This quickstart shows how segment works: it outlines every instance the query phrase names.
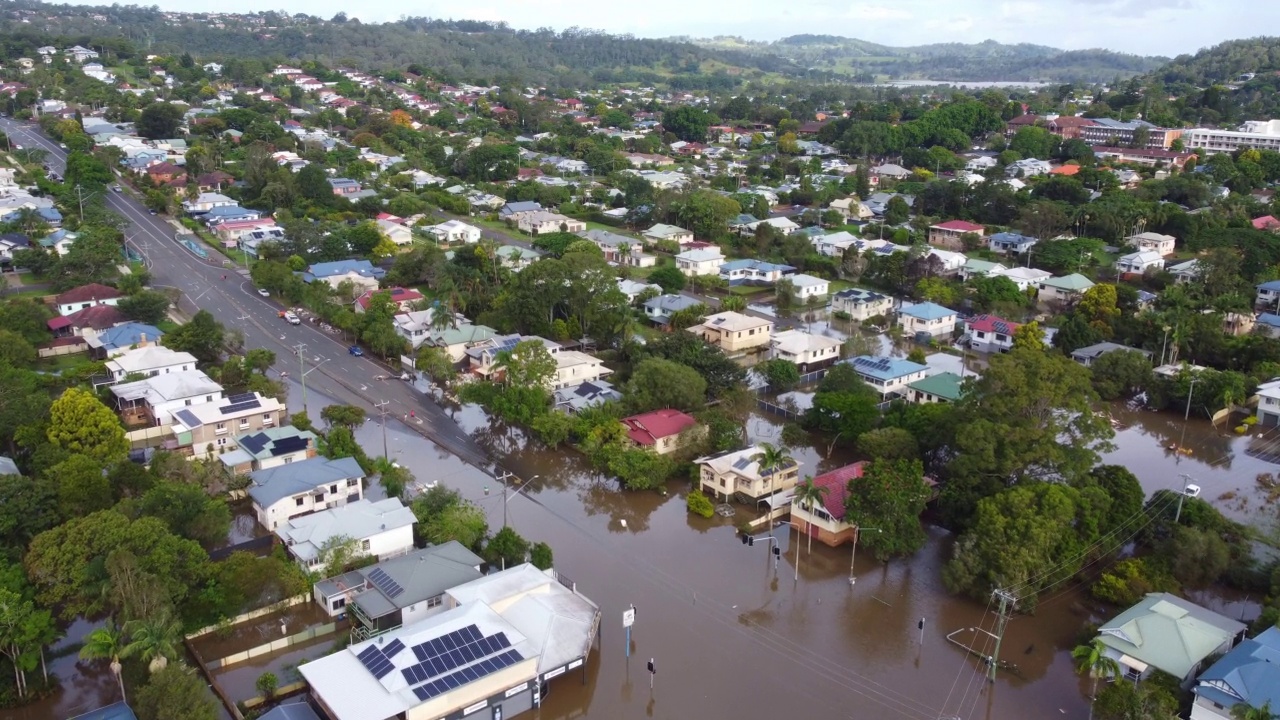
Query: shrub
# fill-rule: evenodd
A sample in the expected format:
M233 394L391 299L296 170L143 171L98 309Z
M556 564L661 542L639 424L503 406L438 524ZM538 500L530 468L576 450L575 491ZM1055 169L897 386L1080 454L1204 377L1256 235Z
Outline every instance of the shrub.
M710 499L698 489L691 489L688 494L687 501L687 507L688 511L704 518L711 518L714 514L714 506Z
M271 698L274 694L278 687L278 678L273 672L265 672L256 679L255 686L262 695L267 698Z

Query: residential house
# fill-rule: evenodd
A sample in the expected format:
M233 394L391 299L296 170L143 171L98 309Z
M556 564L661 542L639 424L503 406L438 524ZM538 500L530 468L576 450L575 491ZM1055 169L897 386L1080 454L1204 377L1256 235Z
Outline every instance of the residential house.
M5 233L0 236L0 264L7 265L12 263L14 253L21 250L31 249L31 240L27 236L20 233Z
M579 220L557 213L546 211L533 211L535 212L522 213L516 216L516 228L522 232L533 235L561 232L577 233L586 230L586 224Z
M67 316L84 309L98 305L105 305L116 306L123 295L114 288L96 283L89 283L69 290L56 296L54 302L59 315Z
M1173 254L1175 250L1176 240L1173 236L1156 233L1148 231L1125 237L1125 243L1140 251L1152 251L1157 253L1161 256L1167 256Z
M387 294L395 307L397 314L409 312L417 303L424 302L424 296L417 290L395 286L390 288L366 291L355 299L353 306L355 314L363 314L367 310L371 301L375 295Z
M380 280L386 275L386 271L373 265L369 260L342 260L337 261L311 264L301 276L305 282L324 281L336 290L343 282L350 281L360 290L374 290L378 288Z
M892 312L895 306L895 300L890 296L859 288L850 288L836 293L832 298L832 303L831 307L833 311L847 314L851 319L864 322L873 317L880 316L885 316Z
M439 244L477 244L483 235L481 229L457 220L449 220L442 223L425 228L426 232L434 238Z
M228 207L237 205L236 201L229 197L217 192L202 192L193 200L184 201L182 205L185 212L191 215L204 214L217 207Z
M976 351L985 353L1006 352L1012 349L1014 334L1020 325L989 314L981 314L966 322L969 346Z
M622 398L622 394L608 381L597 379L558 389L553 394L553 400L555 408L571 414L609 402L619 402Z
M279 525L295 517L345 505L363 498L362 480L365 474L353 457L332 459L322 456L314 456L295 462L282 464L249 473L250 484L247 489L259 524L273 533Z
M123 700L69 718L69 720L138 720L134 712ZM311 720L305 717L298 720Z
M65 256L71 247L78 238L78 234L67 230L62 227L41 238L37 241L40 246L44 248L52 255L57 257ZM10 220L0 217L0 221L12 221L17 219Z
M838 339L822 335L816 335L799 329L790 329L774 333L770 341L772 359L781 359L789 361L797 365L802 373L807 373L830 366L838 360L842 342Z
M285 545L289 553L305 569L313 571L324 566L327 560L326 545L336 539L346 539L354 542L352 557L373 556L383 560L408 553L413 549L413 529L416 519L411 509L403 505L399 498L389 498L375 502L362 499L284 521L276 526L275 533Z
M242 475L250 472L272 468L303 461L317 456L317 435L313 432L290 425L283 425L240 434L236 439L238 449L220 455L219 459L225 468L234 475Z
M1257 709L1267 707L1280 709L1280 628L1271 626L1252 639L1245 639L1196 678L1189 720L1235 720L1234 708L1239 705Z
M513 245L504 245L497 248L495 252L501 265L514 272L518 272L539 259L543 255L540 251Z
M576 386L582 383L594 381L613 373L600 359L582 352L569 350L561 350L552 354L557 366L554 374L548 381L548 389L552 391Z
M519 343L527 341L541 342L547 351L553 358L563 351L558 343L536 336L526 336L518 334L496 336L487 341L473 344L465 350L468 372L480 378L500 380L503 374L499 361L503 352L513 351Z
M466 357L466 352L469 348L482 345L490 341L498 335L497 331L487 326L467 323L460 323L455 327L428 330L420 345L440 348L444 350L452 362L456 364L463 361Z
M174 438L165 442L165 449L180 451L200 459L209 459L238 448L238 438L265 428L280 426L287 416L287 407L275 398L254 393L243 393L212 402L184 408L173 412L173 422L169 427Z
M347 178L327 178L328 182L334 195L344 197L354 195L361 191L361 185L358 181Z
M1038 287L1040 283L1051 278L1052 274L1046 271L1035 268L1025 267L1015 267L997 271L993 274L1008 278L1023 291Z
M686 250L675 256L677 268L686 276L716 275L725 261L722 250L717 246Z
M963 393L963 378L951 372L941 372L907 384L906 398L911 402L917 404L942 403L950 403L958 401Z
M958 275L963 282L976 277L990 277L1008 269L1002 264L970 257L961 268Z
M816 251L823 256L841 258L850 247L854 247L856 252L860 240L845 230L834 233L813 237L812 242Z
M908 337L915 337L923 334L933 338L948 337L953 333L956 325L957 315L956 311L931 302L923 302L904 307L899 312L897 324Z
M756 229L762 226L767 226L771 227L782 235L788 235L800 229L800 226L789 218L785 217L773 217L745 224L738 229L739 234L745 236L751 235L755 233Z
M98 360L106 360L132 349L157 345L165 333L154 326L133 322L127 322L97 332L85 338L91 356Z
M186 172L184 168L168 162L162 162L146 168L145 172L152 182L158 185L162 185L170 183L176 180L185 180L186 176Z
M988 238L988 247L993 252L1018 255L1026 253L1038 242L1036 238L1012 232L1001 232L994 234Z
M516 717L536 706L552 679L561 675L575 676L595 644L601 620L600 608L574 588L561 584L555 573L524 564L449 589L442 599L444 611L423 618L299 666L314 705L324 709L326 720L380 720L472 717L493 720Z
M1084 292L1095 285L1092 281L1080 274L1074 273L1063 277L1043 279L1039 284L1039 301L1045 303L1053 302L1066 303L1072 303L1080 299Z
M758 446L753 446L740 450L726 452L696 459L693 463L699 467L699 490L724 499L736 496L755 502L792 488L798 483L800 462L793 460L783 466L762 471L757 458L763 450Z
M694 242L694 234L690 231L676 226L659 223L642 232L643 237L651 241L669 240L681 245Z
M199 370L189 370L172 373L150 375L140 380L112 385L110 389L115 398L116 409L120 413L125 424L129 426L165 426L174 422L173 413L184 408L223 400L223 387Z
M402 247L411 244L414 239L412 229L402 224L385 219L377 219L375 223L380 234L387 238L398 247Z
M219 170L199 175L196 180L198 188L201 192L219 192L223 187L227 187L234 183L234 177L227 173Z
M1026 158L1015 161L1006 167L1006 175L1010 178L1029 178L1049 174L1053 168L1048 161L1031 158Z
M676 409L667 408L622 418L620 422L624 425L629 442L640 448L653 451L658 454L667 454L675 451L679 448L686 433L698 427L697 419Z
M646 317L658 325L667 325L674 313L704 305L701 301L695 298L677 294L664 294L653 298L645 302L644 306Z
M973 234L981 238L985 235L985 226L961 220L952 220L930 226L928 236L929 244L955 251L964 250L962 236L966 234Z
M244 208L237 205L216 207L201 215L198 219L216 232L216 226L225 222L261 219L262 215L262 210Z
M1099 627L1098 639L1107 648L1104 654L1118 664L1121 676L1115 680L1139 681L1149 676L1152 670L1159 670L1176 678L1184 687L1193 680L1201 665L1207 658L1228 652L1244 638L1247 625L1168 593L1149 593L1141 601Z
M457 541L450 541L439 545L432 545L316 583L313 589L313 597L332 618L350 613L355 638L363 640L414 623L444 611L444 597L447 590L483 577L481 570L486 562Z
M1258 400L1256 415L1259 426L1266 428L1280 426L1280 380L1272 380L1257 386L1256 393Z
M1107 353L1119 351L1130 351L1140 353L1150 361L1152 356L1151 352L1132 347L1110 342L1103 342L1077 349L1071 352L1072 359L1087 367L1091 367L1096 360Z
M854 525L846 522L846 503L850 484L862 477L866 463L861 461L820 474L812 479L813 486L824 489L821 504L792 500L790 522L799 535L803 531L832 548L853 540L857 531Z
M703 323L688 328L688 332L695 334L727 353L740 353L769 345L773 321L732 311L725 311L704 317Z
M105 367L113 383L118 382L131 375L152 376L191 371L196 369L196 359L191 353L176 351L160 345L149 345L124 352L106 362Z
M1280 315L1265 312L1258 315L1256 321L1256 326L1259 333L1271 338L1280 338Z
M878 166L872 167L869 172L872 177L879 178L888 178L896 180L901 180L910 177L913 172L899 165L890 163L886 163Z
M127 321L126 316L114 305L98 304L79 310L69 315L59 315L48 320L46 324L56 337L67 337L71 336L90 337Z
M1159 269L1163 267L1163 258L1159 252L1147 250L1121 255L1116 261L1115 266L1118 272L1124 274L1143 274L1149 269Z
M719 276L731 285L771 285L797 269L792 266L768 262L756 259L737 259L724 262L719 268Z
M654 283L648 283L626 279L620 279L617 284L619 289L627 298L629 304L634 303L640 295L651 289L661 295L662 287Z
M873 214L862 202L855 197L850 197L833 200L829 203L829 208L840 213L842 218L847 222L851 220L866 220L871 218Z
M906 388L911 383L925 378L929 367L905 359L881 356L862 355L841 362L851 365L855 371L883 397L906 394Z
M1254 229L1275 232L1280 232L1280 220L1271 215L1266 215L1252 220L1251 223Z
M657 257L639 251L644 242L636 238L622 235L604 230L592 229L578 233L581 237L594 243L603 253L607 262L633 267L654 267L657 263Z
M1275 308L1280 297L1280 280L1273 280L1255 285L1256 289L1255 306L1260 307Z
M806 274L795 274L785 279L791 284L793 294L796 299L803 303L812 298L824 301L829 293L830 282L825 279Z
M516 202L508 202L499 210L499 218L505 220L514 216L526 213L540 211L544 210L540 203L533 201L518 201Z

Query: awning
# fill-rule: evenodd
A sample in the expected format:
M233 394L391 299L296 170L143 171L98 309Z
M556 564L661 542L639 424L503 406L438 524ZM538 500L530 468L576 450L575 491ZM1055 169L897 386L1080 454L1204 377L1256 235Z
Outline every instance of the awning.
M791 504L794 496L794 489L789 489L777 493L764 499L772 510L787 506Z
M1125 667L1131 668L1140 674L1146 672L1149 667L1149 665L1137 659L1122 653L1118 662Z

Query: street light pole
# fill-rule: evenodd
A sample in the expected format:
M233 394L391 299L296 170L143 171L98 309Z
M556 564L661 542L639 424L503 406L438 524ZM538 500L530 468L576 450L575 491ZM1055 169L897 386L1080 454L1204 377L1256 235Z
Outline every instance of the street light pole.
M849 582L851 589L856 582L855 572L856 552L858 541L862 530L861 526L855 525L854 529L853 544L851 555L851 560ZM883 531L878 528L865 528L869 531L874 531L878 533Z
M1179 500L1177 510L1175 516L1175 526L1179 521L1184 499L1185 499L1188 485L1189 485L1192 478L1187 474L1182 474L1183 484L1182 490L1179 496Z

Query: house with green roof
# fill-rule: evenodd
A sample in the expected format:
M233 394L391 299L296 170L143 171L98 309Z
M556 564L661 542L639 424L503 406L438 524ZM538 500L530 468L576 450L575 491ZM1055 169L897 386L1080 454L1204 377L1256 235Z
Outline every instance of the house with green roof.
M1206 658L1226 653L1244 638L1246 625L1168 593L1149 593L1139 602L1099 628L1098 638L1107 649L1105 655L1116 661L1126 680L1139 681L1149 676L1154 669L1176 677L1185 687L1195 676Z
M943 403L950 403L958 401L962 395L963 377L951 372L942 372L924 378L908 384L906 396L909 401L916 404Z
M1069 303L1077 301L1094 283L1083 275L1074 273L1067 276L1043 279L1039 284L1039 300L1044 303L1053 302Z

